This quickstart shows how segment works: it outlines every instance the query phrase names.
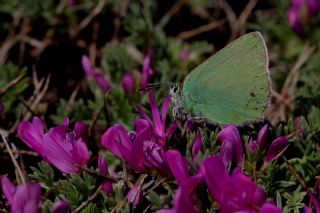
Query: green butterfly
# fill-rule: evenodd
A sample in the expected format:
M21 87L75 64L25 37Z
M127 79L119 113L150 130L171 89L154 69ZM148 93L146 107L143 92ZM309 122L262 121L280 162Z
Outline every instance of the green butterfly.
M182 85L171 83L166 83L170 88L170 93L172 101L174 105L173 112L175 117L189 120L193 119L200 120L204 119L210 123L221 124L232 124L240 125L249 121L256 121L262 119L264 111L268 105L270 93L271 82L268 67L268 54L265 42L260 32L252 32L241 37L231 43L191 71L186 77Z

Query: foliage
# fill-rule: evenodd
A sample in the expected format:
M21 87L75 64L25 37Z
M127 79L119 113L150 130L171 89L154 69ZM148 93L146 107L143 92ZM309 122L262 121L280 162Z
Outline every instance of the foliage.
M276 113L282 120L271 120L271 112L265 111L266 123L259 122L237 127L244 152L244 161L240 164L234 161L226 166L230 173L238 168L264 190L266 196L285 212L301 212L305 206L317 207L309 194L314 195L319 203L320 145L320 28L320 3L316 14L307 13L307 6L297 15L304 33L298 32L287 16L294 2L289 0L257 2L253 10L242 2L196 0L169 2L134 0L51 1L47 0L6 1L0 0L0 57L0 133L6 135L21 168L32 168L26 170L29 180L39 182L42 188L42 212L49 212L58 200L67 200L71 211L92 212L145 212L177 208L175 201L182 184L175 177L168 162L160 169L147 161L143 163L142 169L134 169L125 154L139 153L136 147L123 151L107 149L103 141L105 134L117 125L125 128L110 133L107 143L113 139L119 144L126 139L130 144L140 144L138 118L148 120L141 111L150 116L151 129L157 133L161 125L166 133L172 124L178 125L172 134L164 136L165 145L152 152L143 151L153 157L154 153L163 158L161 152L178 150L188 163L187 174L197 176L203 169L203 162L211 156L220 155L223 145L220 136L223 126L199 123L193 125L175 120L172 115L172 103L165 124L157 124L154 108L144 86L144 79L149 83L181 83L191 70L225 45L228 40L252 31L260 31L265 39L268 48L272 83L271 106L276 106ZM89 150L90 160L85 168L79 167L79 172L74 174L64 174L45 158L40 163L29 150L30 146L17 131L20 122L37 115L43 122L45 134L53 127L63 124L67 116L72 124L81 121L88 124L88 137L82 138ZM202 181L194 189L191 196L199 212L210 212L219 209L219 202L212 197L206 182ZM272 143L282 135L288 141L288 145L271 163L265 160ZM12 180L16 173L5 146L1 145L1 176L8 175ZM268 122L268 133L264 149L253 155L249 143L258 140L259 131ZM161 115L165 110L160 108L168 93L168 87L154 88L156 103ZM202 137L202 148L195 157L193 148L198 135ZM141 148L146 142L162 140L162 134L155 135L140 143ZM68 128L65 139L70 142L78 135ZM92 73L86 73L83 55L87 55ZM106 162L107 167L105 172L97 160L100 154ZM130 201L130 192L134 189L138 202ZM107 91L101 87L101 78L111 89ZM131 162L140 161L142 156L134 156ZM112 193L105 187L106 183L112 184ZM9 211L10 206L4 205L0 210ZM43 86L46 79L50 79L49 87ZM34 132L30 131L30 135L38 142ZM0 205L8 202L1 198ZM234 31L236 25L243 28ZM221 25L213 26L221 20Z

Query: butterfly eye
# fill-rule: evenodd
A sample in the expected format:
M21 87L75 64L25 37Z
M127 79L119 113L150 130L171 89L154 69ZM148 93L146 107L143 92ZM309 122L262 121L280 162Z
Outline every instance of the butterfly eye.
M174 86L172 90L175 95L179 90L179 87L175 86Z

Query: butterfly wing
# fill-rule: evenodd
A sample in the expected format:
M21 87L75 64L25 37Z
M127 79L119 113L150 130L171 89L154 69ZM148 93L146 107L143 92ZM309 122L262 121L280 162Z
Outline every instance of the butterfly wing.
M182 105L193 117L204 117L215 123L224 124L231 123L240 124L249 121L257 120L261 119L262 113L268 104L270 88L270 81L268 67L268 56L266 46L262 36L259 32L252 32L241 37L231 43L194 69L186 78L183 84L182 93Z

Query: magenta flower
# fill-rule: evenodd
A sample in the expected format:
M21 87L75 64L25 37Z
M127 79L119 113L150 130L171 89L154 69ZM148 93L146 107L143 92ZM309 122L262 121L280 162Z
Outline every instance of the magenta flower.
M101 139L102 145L110 152L118 157L123 159L127 161L130 166L135 170L142 172L152 169L156 169L161 172L166 172L166 164L164 158L164 151L163 147L159 145L156 136L143 119L138 119L135 123L136 128L136 132L127 132L123 126L119 124L117 124L109 128L103 135Z
M0 115L1 117L4 112L4 108L5 110L4 104L2 100L0 100Z
M124 91L127 95L131 95L134 90L135 86L136 78L135 80L134 73L128 72L127 73L126 72L122 78L121 83L121 85ZM136 70L133 72L137 72L137 70Z
M118 157L127 161L128 163L134 170L142 172L155 169L162 173L166 173L168 169L165 160L166 142L166 138L171 135L173 131L177 128L176 124L172 124L167 131L165 125L170 100L168 96L164 101L161 112L161 117L155 101L153 90L149 95L152 114L153 116L153 122L140 106L136 107L144 119L138 119L135 123L135 131L127 131L121 124L117 124L109 128L103 135L101 139L102 145L109 151Z
M266 155L265 160L266 163L268 163L278 158L283 152L288 145L288 141L285 136L281 136L276 139L271 143Z
M27 121L23 121L19 124L18 129L18 134L22 141L26 144L32 149L42 156L45 161L49 162L63 172L68 173L73 173L81 171L81 166L85 166L89 161L89 152L85 143L88 137L88 126L80 122L76 122L74 131L68 132L69 121L66 117L64 124L50 129L47 133L44 133L43 125L41 121L38 117L34 117L32 123Z
M98 162L98 166L101 173L102 174L107 176L108 175L109 175L107 163L106 163L104 158L102 157L104 156L99 155ZM108 195L112 194L113 192L113 188L112 183L108 181L104 181L102 185L102 190Z
M268 136L268 126L267 124L262 127L262 128L259 132L256 141L251 138L249 140L248 144L249 152L253 155L255 155L259 152L257 151L261 152L265 149L267 136Z
M68 0L68 5L71 7L75 6L76 4L77 6L78 0Z
M274 204L273 203L269 203L265 202L260 209L259 213L282 213L282 210L279 208Z
M66 118L64 124L50 129L43 137L43 148L47 159L51 163L61 171L65 173L77 173L82 171L81 167L86 166L89 162L89 152L84 140L80 137L80 133L75 132L79 129L75 129L73 132L68 132L69 120ZM87 135L84 132L83 135Z
M295 30L299 35L303 36L305 33L303 26L304 23L310 21L308 20L315 16L319 13L320 9L320 1L318 0L292 0L291 8L289 9L288 14L288 19L289 23L293 30Z
M227 168L229 165L232 161L233 155L234 155L233 150L234 150L232 144L227 142L228 143L224 143L221 145L220 152L217 154L220 156L224 163Z
M166 130L166 119L168 111L170 101L170 97L168 95L163 102L161 112L161 117L155 100L154 91L150 91L149 93L149 97L152 114L153 120L153 122L150 118L143 110L140 106L137 106L137 109L143 118L147 121L149 125L153 130L156 135L160 140L160 145L164 147L166 142L166 138L172 134L173 132L177 127L178 126L174 123L171 124L168 130Z
M181 185L189 178L188 167L188 161L181 155L179 151L175 150L168 150L166 153L166 159L168 163L169 169L170 167L171 172L179 184L180 185Z
M67 213L69 212L69 208L70 208L68 203L64 200L60 200L58 201L57 201L54 203L50 212L53 213Z
M202 151L203 147L202 142L202 138L200 133L198 132L196 135L196 137L193 144L192 149L192 155L193 159L196 159L199 152Z
M147 83L148 84L151 77L154 73L154 71L151 66L152 64L151 58L151 54L150 53L146 55L143 62L142 72L141 87L142 88L143 88L147 87Z
M212 196L219 205L219 212L223 213L226 212L259 212L264 208L271 210L273 210L269 212L282 212L277 207L270 203L266 202L266 201L263 189L259 188L256 184L251 178L247 176L238 168L234 169L231 175L229 175L227 169L224 164L222 160L219 156L213 156L215 157L210 157L205 160L202 165L201 170L204 176L207 185ZM271 205L273 205L271 209Z
M44 127L41 120L37 117L33 117L33 119L31 123L27 121L22 121L18 126L18 135L23 142L32 149L45 159L45 153L43 149L43 143Z
M320 211L320 205L319 201L316 197L311 191L312 190L308 190L308 194L310 198L311 202L313 205L317 213L319 213Z
M137 206L140 202L142 200L142 196L143 194L141 188L142 187L138 187L134 186L134 187L130 189L127 195L128 202L134 204L132 205Z
M101 70L94 68L90 62L90 58L89 60L88 56L85 55L83 56L82 57L82 65L85 75L89 78L93 79L99 86L104 92L108 92L111 88L110 84L106 78L105 77Z
M305 205L303 209L303 213L313 213L312 209L309 207Z
M244 153L242 143L239 132L236 126L232 124L228 125L223 129L219 132L218 138L221 142L222 144L225 143L229 143L233 146L232 147L233 159L236 163L241 165L242 162L244 157ZM223 161L228 162L229 158L227 161L226 159ZM230 148L230 146L225 146L227 149L227 147Z
M197 174L193 176L189 176L188 167L188 162L179 152L175 150L169 150L166 154L166 159L171 171L171 172L176 179L179 185L179 187L176 192L174 200L174 209L164 209L156 212L160 213L171 212L181 213L186 212L187 208L189 213L194 213L198 212L197 203L198 205L198 200L197 196L195 192L196 187L201 183L203 178L201 174Z
M2 190L9 203L11 210L10 212L14 213L18 212L25 213L34 212L38 212L39 210L39 206L41 198L41 189L40 184L36 183L30 183L26 185L22 185L14 186L7 177L2 177L1 180Z
M179 56L179 60L183 62L188 60L190 56L190 52L188 48L184 48L181 52Z

